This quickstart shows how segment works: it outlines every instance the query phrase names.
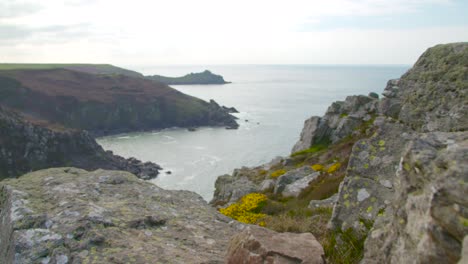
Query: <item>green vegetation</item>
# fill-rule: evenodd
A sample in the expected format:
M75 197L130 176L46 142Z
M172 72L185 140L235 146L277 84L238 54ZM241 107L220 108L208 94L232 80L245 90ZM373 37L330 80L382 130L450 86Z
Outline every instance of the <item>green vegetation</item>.
M143 75L137 72L121 68L108 64L28 64L0 63L0 70L42 70L61 69L65 69L83 72L96 74L115 75L125 75L135 77L143 77Z

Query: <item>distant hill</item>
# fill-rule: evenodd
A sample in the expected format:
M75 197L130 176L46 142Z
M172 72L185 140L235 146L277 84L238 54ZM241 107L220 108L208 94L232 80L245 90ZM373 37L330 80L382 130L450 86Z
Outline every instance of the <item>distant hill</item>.
M46 64L42 65L26 65L29 69L21 69L21 65L4 65L4 69L8 66L11 70L0 70L0 106L4 106L18 111L32 120L44 120L52 126L59 125L67 128L88 130L94 135L102 135L133 131L157 129L170 127L223 126L231 128L238 128L234 117L226 110L213 101L209 103L194 97L182 93L164 84L139 77L134 77L127 75L130 71L109 65L69 65L73 70L65 69L63 65Z
M108 64L26 64L4 63L0 63L0 70L40 70L61 69L65 69L72 70L94 74L113 75L117 74L130 76L135 77L145 77L140 73L125 69Z
M191 73L181 77L167 77L158 75L146 76L146 78L152 80L161 82L170 85L182 85L205 84L226 84L231 82L226 82L222 76L214 74L208 70L206 70L200 73Z

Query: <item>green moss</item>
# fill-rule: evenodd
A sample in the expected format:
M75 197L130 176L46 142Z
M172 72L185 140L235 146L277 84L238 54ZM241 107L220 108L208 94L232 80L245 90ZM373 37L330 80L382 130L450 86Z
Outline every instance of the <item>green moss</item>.
M411 169L410 165L406 162L404 162L403 165L404 170L407 172L409 172Z
M459 216L459 220L461 224L465 227L468 227L468 219L463 217L464 216Z
M348 113L342 113L340 116L340 118L343 118L348 116Z
M367 213L371 213L373 209L373 207L371 206L369 206L366 211Z
M379 140L378 145L381 147L385 146L385 141L383 140Z

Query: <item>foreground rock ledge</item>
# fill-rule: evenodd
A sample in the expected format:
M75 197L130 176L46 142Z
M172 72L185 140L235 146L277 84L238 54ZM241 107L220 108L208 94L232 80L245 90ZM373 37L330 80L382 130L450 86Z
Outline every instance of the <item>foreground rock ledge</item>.
M16 179L5 180L0 183L0 259L2 263L192 263L222 263L230 237L245 226L225 217L212 208L197 194L186 191L168 191L141 180L128 172L98 170L93 172L72 168L56 168L33 172Z
M293 264L297 263L310 264L320 264L325 263L324 258L324 251L321 245L312 234L308 233L297 234L291 233L279 233L263 228L249 227L234 237L231 241L226 259L226 263L231 264L237 264L241 263L248 264L260 264L264 263L277 264Z

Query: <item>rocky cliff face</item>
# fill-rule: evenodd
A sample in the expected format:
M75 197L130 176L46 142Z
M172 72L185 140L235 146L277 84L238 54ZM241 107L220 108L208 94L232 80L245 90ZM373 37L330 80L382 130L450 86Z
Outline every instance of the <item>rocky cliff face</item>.
M231 128L238 128L234 115L230 115L229 111L215 103L210 103L184 94L164 84L142 78L123 75L102 75L63 69L49 69L45 70L16 70L0 71L0 104L29 115L34 119L41 119L70 128L86 130L93 135L102 135L132 131L157 129L177 126L181 127L208 126L223 126Z
M148 179L156 177L161 168L157 165L151 162L143 163L135 159L126 159L103 150L87 132L74 130L56 126L52 127L43 124L39 125L27 121L22 117L13 111L0 107L0 179L11 177L17 177L27 172L46 168L66 166L73 166L90 170L94 170L99 168L108 169L124 170L129 171L144 179Z
M352 262L375 263L456 263L461 258L462 244L467 235L468 203L466 184L468 172L467 156L468 94L468 42L434 46L427 50L410 70L399 79L389 81L380 100L375 94L348 97L345 101L332 104L323 117L312 117L306 121L299 140L294 147L292 157L285 157L275 165L283 175L276 179L274 173L261 174L265 167L245 168L231 176L225 176L217 182L217 190L213 204L233 203L230 197L238 198L235 194L244 194L240 186L248 186L243 190L268 193L277 190L283 176L291 179L284 188L298 188L299 197L312 197L315 190L327 191L327 183L334 174L329 172L334 165L328 165L328 169L321 164L328 158L337 160L346 167L337 194L327 199L310 202L312 208L321 207L333 202L333 211L329 224L329 237L322 241L333 246L326 253L330 259L338 251L341 258L348 257L351 250L358 251ZM321 172L318 183L311 178L312 172L304 173L311 164L314 170ZM351 144L352 148L344 159L334 155L343 155L346 144ZM365 248L358 249L362 244L365 239Z
M10 179L0 182L0 258L3 263L195 263L223 263L230 237L242 229L243 225L219 214L215 209L207 205L200 196L188 191L166 191L150 183L140 180L133 175L125 172L99 170L91 172L73 168L57 168L30 173L17 179Z

